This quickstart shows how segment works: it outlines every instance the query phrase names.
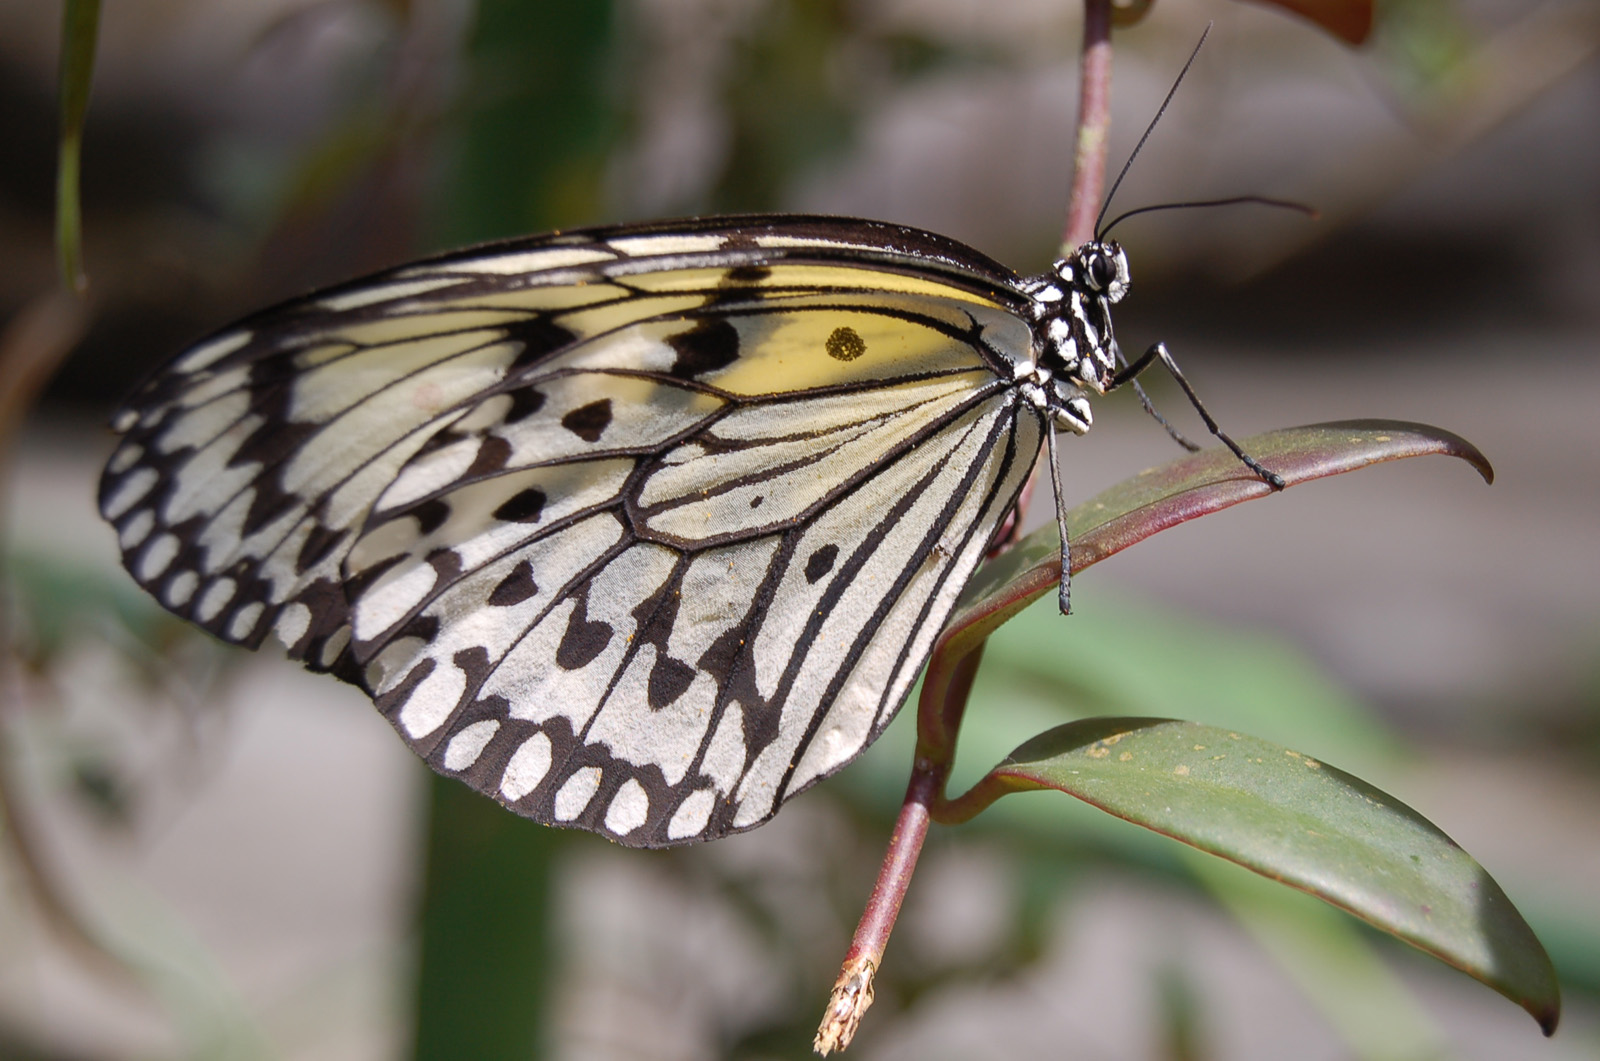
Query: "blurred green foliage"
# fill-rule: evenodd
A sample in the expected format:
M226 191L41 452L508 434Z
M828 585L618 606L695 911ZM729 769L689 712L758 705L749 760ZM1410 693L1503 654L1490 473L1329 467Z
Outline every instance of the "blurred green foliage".
M541 0L536 5L510 0L480 0L467 37L463 59L465 84L454 115L452 160L436 204L442 243L455 245L600 221L605 217L603 197L605 166L623 131L621 91L615 67L616 13L610 0Z

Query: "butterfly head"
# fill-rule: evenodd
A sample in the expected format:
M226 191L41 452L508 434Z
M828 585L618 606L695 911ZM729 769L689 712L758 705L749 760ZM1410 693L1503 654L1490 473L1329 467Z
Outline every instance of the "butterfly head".
M1126 254L1117 242L1095 240L1083 244L1069 257L1058 260L1048 272L1027 281L1024 288L1034 300L1036 361L1058 381L1058 386L1104 393L1116 374L1118 355L1109 308L1126 294L1130 282ZM1070 396L1062 392L1054 404L1059 408Z
M1077 274L1085 287L1112 303L1120 301L1126 295L1130 282L1130 277L1126 254L1115 240L1089 241L1079 247L1071 259L1077 265Z

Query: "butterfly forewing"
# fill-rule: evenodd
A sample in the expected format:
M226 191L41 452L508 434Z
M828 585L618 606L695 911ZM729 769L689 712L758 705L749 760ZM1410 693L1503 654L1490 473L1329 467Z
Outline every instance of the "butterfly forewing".
M295 657L361 684L420 755L525 815L654 847L759 825L789 796L845 765L888 723L1038 451L1042 421L1009 384L1031 343L1009 272L939 237L871 223L800 217L584 232L473 250L401 269L267 311L186 352L138 393L117 425L127 433L101 484L101 510L117 526L128 570L164 604L227 639L255 646L274 626Z

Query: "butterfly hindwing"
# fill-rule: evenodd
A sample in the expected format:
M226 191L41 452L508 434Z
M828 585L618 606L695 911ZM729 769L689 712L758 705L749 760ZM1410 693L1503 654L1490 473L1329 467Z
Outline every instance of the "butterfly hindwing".
M759 825L789 796L849 762L890 720L1038 451L1042 422L1007 383L1030 342L1003 269L948 241L875 223L771 218L624 229L524 241L421 263L271 310L187 352L136 395L101 490L102 511L117 525L129 571L165 604L227 639L255 645L274 627L295 657L363 685L407 741L434 765L532 818L602 831L625 843L658 847Z

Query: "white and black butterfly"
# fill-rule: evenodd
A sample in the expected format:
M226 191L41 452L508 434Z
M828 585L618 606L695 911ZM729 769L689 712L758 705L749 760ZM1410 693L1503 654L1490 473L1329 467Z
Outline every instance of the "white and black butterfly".
M100 511L116 526L127 570L167 607L226 640L254 647L274 630L294 657L363 687L419 756L527 817L598 831L628 845L662 847L758 826L787 799L849 763L888 725L1053 430L1084 433L1092 422L1086 393L1111 390L1166 351L1158 347L1122 372L1108 309L1129 287L1124 251L1097 238L1040 276L1025 279L968 247L926 232L870 221L808 216L757 216L636 225L549 235L456 252L311 295L259 313L191 347L142 386L114 422L124 436L100 483Z

